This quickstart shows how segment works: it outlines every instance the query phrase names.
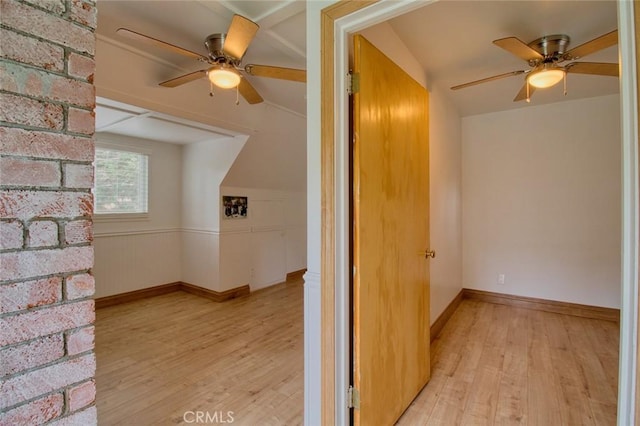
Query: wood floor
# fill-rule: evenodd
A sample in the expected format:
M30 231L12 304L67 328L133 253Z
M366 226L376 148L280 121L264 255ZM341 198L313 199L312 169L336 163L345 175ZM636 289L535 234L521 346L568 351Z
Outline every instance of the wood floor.
M397 425L523 425L550 426L597 425L616 425L619 333L617 323L512 307L470 300L463 301L432 346L432 379L404 414Z
M251 296L219 303L183 292L176 292L143 300L97 310L96 331L97 372L96 376L98 419L100 426L116 425L125 426L195 424L196 414L203 420L221 420L238 425L294 425L303 423L303 289L299 283L278 285L255 293Z
M98 420L100 425L159 425L192 424L197 411L221 418L232 410L235 425L301 425L303 416L303 301L301 285L282 284L256 293L249 297L221 303L180 292L98 310L96 323L97 391ZM615 323L510 307L465 299L432 345L432 379L399 421L397 425L541 425L615 425L618 364L618 327Z

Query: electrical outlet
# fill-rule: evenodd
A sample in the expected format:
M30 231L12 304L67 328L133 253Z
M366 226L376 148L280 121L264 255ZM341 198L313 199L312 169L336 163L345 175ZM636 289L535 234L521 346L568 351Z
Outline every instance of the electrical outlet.
M505 274L498 274L497 283L499 285L505 285Z

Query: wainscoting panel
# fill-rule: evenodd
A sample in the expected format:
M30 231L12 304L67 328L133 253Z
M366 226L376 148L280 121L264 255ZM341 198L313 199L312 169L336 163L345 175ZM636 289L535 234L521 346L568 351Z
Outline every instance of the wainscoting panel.
M107 233L94 235L95 263L93 270L96 282L96 290L95 297L104 297L174 282L181 280L181 232L177 229L166 229L135 232Z
M306 225L294 227L288 227L286 230L286 270L289 272L305 269L307 265L307 252L306 248L307 244L306 233L307 232Z
M213 231L189 229L184 229L182 235L182 277L181 281L200 287L217 291L222 291L219 279L219 242L220 236L217 231Z
M252 258L252 235L249 229L234 231L225 231L220 234L220 287L219 291L223 291L243 285L250 284L251 280Z
M253 263L252 271L251 288L252 291L285 281L287 272L286 267L286 231L283 229L279 230L265 230L252 232L251 237L252 244L251 244Z

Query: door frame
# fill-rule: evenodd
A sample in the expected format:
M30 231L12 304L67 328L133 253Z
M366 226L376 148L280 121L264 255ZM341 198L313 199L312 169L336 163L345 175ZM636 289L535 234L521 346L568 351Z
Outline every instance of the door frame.
M347 93L347 74L349 70L350 34L423 6L431 1L420 1L406 0L389 2L376 0L370 1L346 0L322 10L321 34L322 54L321 60L322 86L321 135L322 179L322 258L321 265L322 393L322 424L349 425L349 410L346 403L351 374L350 355L350 316L351 302L349 298L350 269L349 260L349 234L350 222L349 199L350 190L349 171L349 97ZM327 418L333 418L335 422L326 422Z
M320 412L323 424L345 425L349 423L349 411L346 403L351 367L349 363L349 265L349 178L348 100L346 75L348 71L349 34L424 6L436 0L408 0L382 1L344 0L324 8L320 13L321 151L321 277L320 306L321 328L320 344L321 374ZM636 391L638 370L638 241L638 200L638 96L633 1L618 0L619 47L621 62L621 112L623 167L622 274L621 329L618 398L618 426L633 424L636 407ZM317 401L306 400L310 406Z

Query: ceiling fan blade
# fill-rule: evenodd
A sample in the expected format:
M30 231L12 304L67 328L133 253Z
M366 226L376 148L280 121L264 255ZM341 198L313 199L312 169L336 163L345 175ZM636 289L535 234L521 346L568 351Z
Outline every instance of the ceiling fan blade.
M492 41L494 44L506 50L516 56L526 61L537 60L541 60L545 58L542 54L530 47L525 43L516 37L508 37Z
M201 78L206 76L207 70L200 70L194 72L183 75L166 81L159 83L160 86L171 88L176 87Z
M566 68L567 72L571 73L588 74L606 76L612 76L619 77L619 64L615 63L607 63L585 62L575 62L567 65Z
M205 62L209 62L207 57L197 53L151 37L125 28L119 28L116 32L120 35L138 41L153 45L173 52L179 54L193 58Z
M527 84L526 80L524 84L522 87L519 92L516 96L513 101L516 102L524 100L531 97L535 91L535 87L531 85L527 85ZM529 86L528 91L528 95L530 96L527 96L527 86Z
M246 78L242 78L240 83L238 89L240 93L246 101L250 104L255 104L263 102L263 99L253 86L250 83Z
M507 77L518 75L525 73L525 70L517 70L519 71L514 71L482 79L466 83L451 87L451 90L456 90L483 83L500 79Z
M249 45L255 36L259 28L257 24L250 20L240 15L234 15L226 36L223 46L223 52L227 55L240 60L244 55Z
M299 82L306 82L306 70L271 66L248 64L244 68L247 73L251 75L256 76L280 79Z
M615 30L611 32L603 35L576 47L570 50L563 55L563 58L567 60L577 59L614 45L618 43L618 31Z

